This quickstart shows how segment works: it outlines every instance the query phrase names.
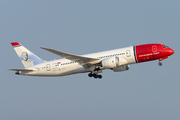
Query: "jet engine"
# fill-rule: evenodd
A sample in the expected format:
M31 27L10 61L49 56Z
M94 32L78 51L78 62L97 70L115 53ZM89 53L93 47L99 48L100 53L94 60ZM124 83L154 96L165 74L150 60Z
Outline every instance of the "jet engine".
M124 65L111 69L115 72L117 72L129 70L129 65Z
M101 66L102 64L103 69L108 69L115 68L119 66L119 57L110 57L112 58L105 59L101 61Z

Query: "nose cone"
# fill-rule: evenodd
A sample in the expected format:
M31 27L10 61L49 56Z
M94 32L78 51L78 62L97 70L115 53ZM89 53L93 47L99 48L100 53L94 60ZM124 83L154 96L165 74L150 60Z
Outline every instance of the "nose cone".
M174 54L174 50L172 49L170 49L170 55Z

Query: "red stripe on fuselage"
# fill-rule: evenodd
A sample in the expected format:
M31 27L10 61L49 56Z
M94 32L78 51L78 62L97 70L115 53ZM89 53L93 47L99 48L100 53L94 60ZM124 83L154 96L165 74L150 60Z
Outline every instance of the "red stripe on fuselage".
M144 62L154 60L161 58L166 57L170 55L170 52L169 52L171 48L165 48L165 49L162 47L166 45L160 44L145 44L143 45L139 45L135 46L137 61L140 62Z

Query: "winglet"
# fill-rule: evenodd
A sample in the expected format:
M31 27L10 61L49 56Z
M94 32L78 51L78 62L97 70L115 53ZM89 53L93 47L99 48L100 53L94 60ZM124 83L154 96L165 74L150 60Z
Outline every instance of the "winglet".
M11 44L13 47L16 46L22 45L17 42L11 42Z

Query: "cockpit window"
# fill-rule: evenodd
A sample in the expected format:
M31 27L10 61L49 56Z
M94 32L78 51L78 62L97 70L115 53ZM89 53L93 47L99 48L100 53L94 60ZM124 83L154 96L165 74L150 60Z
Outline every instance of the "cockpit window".
M163 46L163 48L170 48L167 46Z

